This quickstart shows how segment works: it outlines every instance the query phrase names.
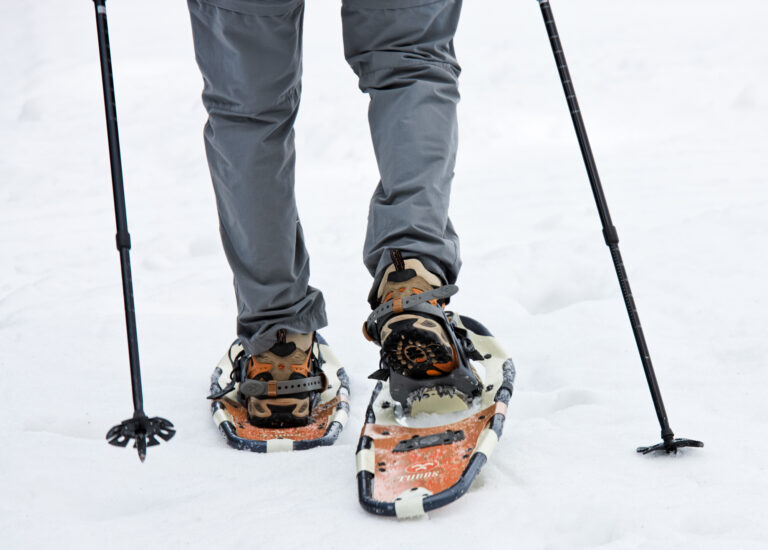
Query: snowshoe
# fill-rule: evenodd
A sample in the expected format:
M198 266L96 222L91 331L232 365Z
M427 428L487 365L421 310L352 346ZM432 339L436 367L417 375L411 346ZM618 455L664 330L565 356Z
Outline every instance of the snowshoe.
M239 342L235 341L216 367L211 378L210 395L214 422L225 437L229 445L237 449L258 452L292 451L333 444L341 432L349 414L349 383L347 375L325 340L318 334L310 341L308 350L302 350L300 334L293 338L278 333L278 343L266 353L255 356L248 356Z
M490 454L501 433L514 378L514 365L489 331L476 321L445 311L449 298L459 290L455 285L445 285L417 259L403 259L399 250L391 250L392 264L384 272L372 302L376 307L363 326L365 337L381 346L380 368L370 376L379 380L371 398L357 451L357 472L359 499L364 509L375 514L394 515L400 518L418 516L453 501L465 493Z
M455 500L465 494L492 452L501 435L508 403L512 394L515 371L514 365L498 342L484 326L468 317L446 312L446 318L462 341L460 355L471 354L472 380L464 380L464 386L455 385L457 373L451 381L447 375L416 380L406 378L406 385L395 370L390 369L390 376L377 383L368 407L356 454L359 501L364 509L374 514L404 518L420 516ZM470 392L471 400L460 388L472 388L475 380L482 386L478 394ZM427 384L415 390L419 382ZM462 373L458 367L451 372Z

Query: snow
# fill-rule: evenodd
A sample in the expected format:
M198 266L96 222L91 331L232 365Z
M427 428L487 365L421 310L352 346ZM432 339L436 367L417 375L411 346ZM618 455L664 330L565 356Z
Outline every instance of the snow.
M370 282L360 260L367 201L378 177L366 124L366 100L343 59L338 2L308 2L306 17L304 97L298 128L298 198L313 265L312 282L325 291L332 325L323 331L352 377L352 415L336 446L292 454L258 455L230 450L215 430L205 397L212 368L234 336L234 302L229 271L219 245L216 214L203 152L201 90L184 2L108 1L147 413L172 420L179 430L173 441L151 449L143 465L133 452L105 444L106 430L132 414L93 3L41 0L0 5L0 259L0 359L3 414L0 423L0 539L4 548L142 548L279 547L283 548L510 547L523 549L768 548L766 357L768 157L768 39L765 34L766 2L584 0L553 5L672 425L678 436L705 440L706 447L670 456L641 457L633 447L658 442L658 428L536 2L467 1L456 45L462 66L461 143L452 207L465 262L454 307L491 327L515 357L518 376L503 439L468 495L422 520L403 522L369 516L357 505L354 453L378 352L359 335Z

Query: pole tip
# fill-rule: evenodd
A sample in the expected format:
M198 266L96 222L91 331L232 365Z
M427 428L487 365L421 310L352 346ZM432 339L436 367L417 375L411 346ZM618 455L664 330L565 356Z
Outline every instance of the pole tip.
M159 440L168 441L175 435L176 431L173 424L169 421L160 417L149 418L141 414L112 427L108 432L106 438L109 444L120 447L126 447L132 439L141 462L145 462L147 447L161 444Z
M677 449L685 447L695 447L700 448L704 446L704 443L700 441L681 438L666 441L650 446L638 447L636 451L644 455L656 452L663 452L666 454L677 454Z

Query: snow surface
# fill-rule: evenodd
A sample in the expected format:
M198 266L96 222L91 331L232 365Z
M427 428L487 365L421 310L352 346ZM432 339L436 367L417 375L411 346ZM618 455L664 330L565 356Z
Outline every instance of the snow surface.
M149 450L147 461L104 443L106 430L132 413L95 27L91 1L4 2L0 7L0 337L3 406L0 424L0 545L4 548L478 548L557 549L704 548L751 549L768 548L768 413L766 359L768 156L768 41L764 29L766 2L586 0L553 4L672 424L679 436L703 439L707 447L673 456L637 456L633 447L659 441L656 422L536 2L467 1L456 46L462 65L461 144L452 208L465 259L455 309L485 321L507 345L517 362L518 378L503 439L467 496L421 520L402 522L370 516L357 505L354 453L378 351L359 336L370 280L360 261L366 205L377 178L366 122L366 102L343 58L338 2L310 1L306 15L304 99L298 126L298 195L316 284L326 292L331 324L324 332L352 376L352 415L336 446L294 454L258 455L228 449L211 421L206 395L211 370L234 336L234 302L229 272L218 242L217 222L202 142L204 114L184 2L108 1L147 411L173 420L179 432L171 442Z

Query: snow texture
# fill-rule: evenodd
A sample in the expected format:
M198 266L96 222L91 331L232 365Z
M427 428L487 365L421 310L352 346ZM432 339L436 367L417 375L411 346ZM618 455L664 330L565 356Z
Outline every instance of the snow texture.
M185 2L108 1L147 413L169 417L179 429L175 440L150 450L143 465L132 451L106 445L106 430L132 413L97 44L92 2L35 1L0 4L0 360L3 402L0 424L0 538L3 548L462 548L575 549L587 548L760 549L768 547L767 339L768 61L767 2L583 0L553 2L554 9L672 424L678 436L702 439L707 447L669 456L640 457L633 448L660 441L655 417L536 2L466 1L456 47L462 66L461 147L451 208L465 258L454 309L483 321L507 344L519 371L504 437L468 495L422 520L403 522L369 516L357 505L354 453L378 353L360 334L370 280L360 261L367 202L378 178L366 121L366 102L343 58L338 2L309 1L306 10L304 98L297 128L299 205L312 259L312 282L326 293L331 325L324 333L351 375L352 416L337 445L298 454L258 455L229 449L214 427L205 397L212 368L233 337L235 308L230 275L222 252L202 140L201 80L195 64Z

